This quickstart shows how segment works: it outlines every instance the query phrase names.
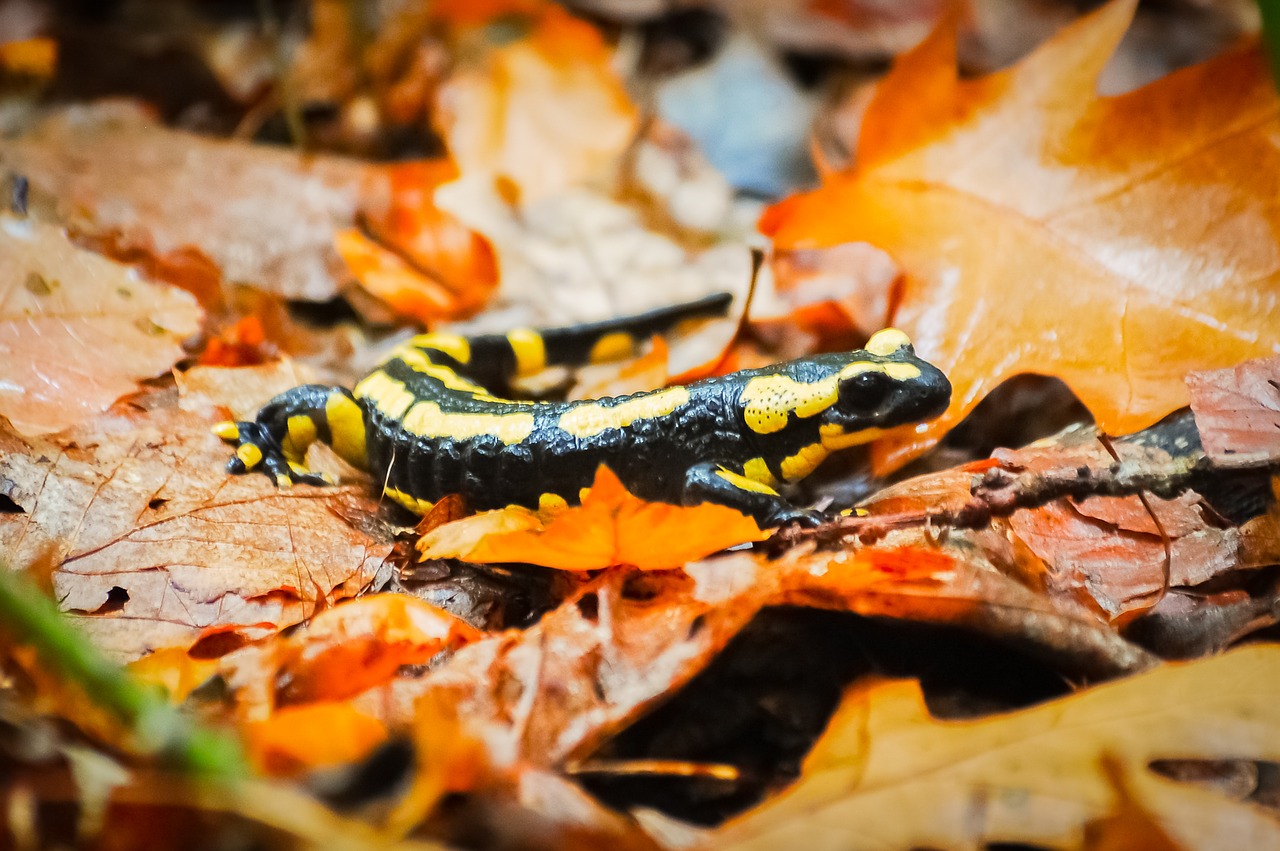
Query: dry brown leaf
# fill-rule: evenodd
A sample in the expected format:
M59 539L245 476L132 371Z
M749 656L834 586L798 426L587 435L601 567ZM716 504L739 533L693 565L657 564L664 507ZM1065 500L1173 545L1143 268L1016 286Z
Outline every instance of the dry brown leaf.
M104 651L123 662L168 647L193 648L202 656L215 656L310 617L318 609L359 592L388 570L383 560L391 548L341 519L338 511L372 515L377 506L361 488L298 488L279 490L264 476L233 477L226 474L227 446L208 431L214 420L169 409L138 416L108 415L57 437L28 441L0 432L0 489L20 510L0 514L0 559L16 570L50 558L59 565L52 579L62 610L78 614L77 624Z
M1055 847L1081 847L1087 826L1114 813L1121 804L1107 764L1119 765L1150 818L1178 844L1188 849L1257 848L1280 846L1280 819L1262 808L1156 775L1146 767L1153 759L1280 759L1280 646L1257 645L1194 663L1170 663L1159 669L1029 709L979 720L945 723L931 717L916 683L876 681L855 686L806 761L801 780L782 795L719 829L703 847L744 851L799 844L813 851L867 848L970 847L999 842Z
M1186 379L1191 395L1191 405L1207 456L1217 465L1225 467L1243 467L1275 464L1280 458L1280 356L1248 361L1233 368L1188 373Z
M1280 267L1276 245L1275 177L1280 171L1275 133L1280 107L1262 50L1250 45L1118 97L1098 97L1095 82L1132 17L1133 0L1118 0L1071 26L1011 69L976 79L958 79L952 33L937 33L902 60L882 83L863 123L856 163L815 192L786 200L769 211L761 225L783 249L814 248L864 240L889 251L906 272L905 294L893 322L912 336L920 355L945 370L956 390L948 413L917 433L879 444L882 464L898 463L932 445L1004 378L1028 372L1058 376L1078 395L1109 434L1144 428L1187 402L1186 371L1230 365L1280 351Z
M19 138L0 141L0 166L28 177L33 188L54 197L66 224L78 232L108 240L120 249L140 249L156 256L194 247L218 265L225 280L248 283L290 299L325 301L334 298L351 277L332 245L334 232L352 226L359 209L381 210L389 198L385 172L375 166L329 156L303 154L278 148L205 138L163 128L133 107L111 104L70 108L56 114Z
M0 387L0 412L21 432L29 435L60 430L101 412L120 396L137 388L137 381L164 372L183 355L180 342L198 329L202 313L189 293L141 280L132 270L72 244L62 229L35 221L0 217L0 363L4 364Z

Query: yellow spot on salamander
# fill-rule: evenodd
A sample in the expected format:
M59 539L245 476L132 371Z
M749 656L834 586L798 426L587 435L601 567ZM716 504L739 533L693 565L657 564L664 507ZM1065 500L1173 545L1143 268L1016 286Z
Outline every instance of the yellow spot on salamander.
M280 443L287 461L298 462L302 461L308 448L317 438L317 429L315 423L308 414L289 416L286 434Z
M258 465L262 460L263 456L261 449L255 445L247 443L239 446L236 450L236 456L244 465L248 469L252 469Z
M739 474L720 466L716 471L716 476L742 490L775 496L779 495L772 487Z
M386 496L410 511L423 516L434 507L434 502L414 497L395 488L386 485L383 492Z
M416 372L435 380L448 389L471 394L480 401L501 401L489 394L487 389L458 375L454 370L446 366L432 362L426 353L416 348L403 348L396 351L391 359L397 359Z
M335 392L330 394L326 401L325 412L330 431L330 445L337 454L352 465L362 469L367 468L366 447L366 433L363 412L360 406L344 394Z
M214 435L224 440L232 441L239 439L239 429L237 423L233 421L224 421L213 426L211 430Z
M596 364L620 360L633 355L636 349L636 343L634 338L630 333L616 331L604 335L595 343L590 352L589 359L591 363Z
M909 337L899 329L893 328L887 328L873 334L865 347L865 351L878 356L888 356L912 344Z
M789 481L795 481L806 477L824 461L830 452L822 443L814 443L802 448L796 453L783 459L779 467L784 478Z
M776 478L768 466L767 462L762 458L754 458L749 460L744 464L743 475L752 480L772 487L776 487L778 483Z
M820 413L833 405L837 400L838 376L833 376L814 382L800 382L788 376L775 374L750 379L741 393L740 400L747 426L756 433L769 434L782 430L787 424L789 415L793 413L800 418L810 417Z
M882 365L882 371L891 378L898 381L909 381L920 377L921 373L920 369L916 365L905 363L890 362Z
M451 334L433 333L414 336L410 341L410 345L418 349L439 351L452 358L460 364L468 364L471 358L471 349L469 340L462 336Z
M513 351L516 361L516 375L521 376L527 376L535 374L543 370L547 366L545 341L540 333L532 329L516 329L506 334L507 340Z
M356 398L370 401L383 415L399 421L416 401L416 397L405 387L404 383L389 377L385 372L375 371L358 383L353 392Z
M824 424L819 429L821 445L827 450L832 452L869 442L882 436L887 432L883 429L873 427L852 431L847 431L838 425L830 424Z
M668 415L689 401L689 391L684 387L677 386L650 393L639 395L613 405L606 405L599 402L578 403L561 415L558 424L562 430L576 437L588 438L612 428L625 428L637 420L652 419Z
M532 433L535 421L532 413L524 411L499 414L446 412L436 402L422 401L415 404L402 419L402 427L412 434L423 437L462 440L488 435L496 436L504 445L513 445L522 442Z
M562 510L568 507L567 501L563 496L553 493L544 493L539 496L539 502L538 507L540 511L557 511Z

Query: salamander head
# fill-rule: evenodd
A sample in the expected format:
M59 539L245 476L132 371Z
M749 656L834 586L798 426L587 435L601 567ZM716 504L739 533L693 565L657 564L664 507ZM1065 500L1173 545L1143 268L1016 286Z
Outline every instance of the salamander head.
M823 443L832 449L864 442L895 426L931 419L941 414L950 402L951 384L941 370L915 356L911 342L903 332L891 328L877 332L868 342L864 350L849 355L849 362L837 374L837 400L821 415Z

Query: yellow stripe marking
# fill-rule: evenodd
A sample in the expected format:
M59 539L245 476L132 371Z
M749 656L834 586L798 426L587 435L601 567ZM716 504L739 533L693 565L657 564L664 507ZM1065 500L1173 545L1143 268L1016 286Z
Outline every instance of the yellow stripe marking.
M415 404L402 419L402 427L411 433L423 437L462 440L488 435L496 436L504 445L513 445L522 442L532 433L535 421L532 413L522 411L499 414L445 412L436 402L422 401Z
M263 455L261 450L255 445L246 443L237 447L235 454L247 469L253 469L256 465L262 461Z
M874 355L883 356L890 355L912 344L907 334L896 328L887 328L873 334L869 340L864 350Z
M438 381L448 389L469 393L481 401L502 401L488 394L488 390L480 385L466 379L449 367L432 362L425 352L413 348L398 350L391 359L397 359L416 372Z
M720 466L716 471L716 476L742 490L775 496L779 495L774 489L760 482L751 479Z
M744 464L743 473L746 477L752 480L772 487L776 487L778 483L777 479L768 466L767 462L762 458L754 458L749 460Z
M670 414L690 400L689 391L684 387L678 386L651 393L640 395L614 405L608 406L595 402L577 404L559 417L558 425L561 429L575 437L588 438L612 428L625 428L637 420L658 418Z
M784 458L780 464L780 469L784 478L789 481L796 481L809 475L828 457L829 452L822 443L814 443L802 448L795 454Z
M593 346L589 355L589 361L594 364L604 363L623 359L632 356L637 348L635 339L631 334L620 331L616 331L603 335Z
M921 373L920 369L916 365L905 363L890 362L882 365L882 371L891 378L898 381L909 381L920 377Z
M326 418L330 431L330 447L341 457L349 463L361 469L367 469L366 444L366 433L362 408L344 394L332 392L326 400L325 411Z
M844 430L841 426L832 424L824 424L819 428L821 445L829 451L836 451L850 447L867 443L884 435L886 430L873 427L850 432Z
M291 462L302 462L308 448L317 438L317 429L314 421L308 414L290 416L287 422L287 432L281 442L281 446L287 460Z
M416 498L390 486L386 486L383 491L386 496L410 511L423 516L434 507L434 503L428 500Z
M386 416L395 420L401 420L410 407L417 401L415 396L406 388L403 382L393 379L384 372L375 371L358 383L353 392L358 399L366 399L372 402L377 409Z
M527 329L516 329L507 333L506 338L514 353L516 361L516 372L518 376L527 376L535 374L543 370L547 366L545 342L541 334L534 330Z
M442 352L462 364L470 363L471 351L470 341L464 337L452 334L433 333L414 336L409 342L410 345L419 349L434 350Z

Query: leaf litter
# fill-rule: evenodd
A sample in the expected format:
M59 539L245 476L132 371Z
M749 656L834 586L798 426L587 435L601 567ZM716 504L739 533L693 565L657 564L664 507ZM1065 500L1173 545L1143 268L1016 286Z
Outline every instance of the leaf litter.
M149 294L138 310L160 328L143 345L88 316L89 355L43 341L39 369L65 361L99 389L38 398L32 378L9 371L18 392L0 441L0 552L8 566L44 579L74 630L193 715L235 732L254 766L245 793L195 797L98 718L93 693L36 666L26 633L6 637L0 714L23 742L53 741L42 757L0 756L18 779L43 770L71 791L71 765L88 746L122 763L93 829L116 840L173 845L191 824L240 823L286 843L483 847L771 847L779 841L949 847L996 841L1103 847L1137 836L1160 848L1266 844L1278 832L1267 715L1280 587L1269 260L1266 133L1276 103L1258 51L1247 45L1119 96L1098 97L1094 84L1132 12L1117 2L1067 28L1008 70L959 80L946 24L895 65L864 110L820 117L823 187L773 205L761 225L774 241L750 313L579 377L574 396L629 392L666 381L858 344L885 323L901 324L961 390L944 420L847 459L831 523L770 537L730 511L642 504L604 470L581 507L475 515L449 499L420 524L373 498L367 476L334 466L342 487L276 489L262 477L226 477L226 449L207 430L299 382L357 373L411 326L497 329L602 318L748 285L758 200L736 196L688 137L649 110L655 71L636 56L696 34L638 12L612 30L536 0L371 10L362 19L337 0L315 0L309 19L282 22L303 47L278 91L253 104L252 85L282 68L217 65L212 78L241 113L241 140L215 139L165 125L129 104L55 107L0 145L0 161L31 182L31 213L12 222L50 242L48 256L95 266ZM902 50L937 12L915 5L885 28L824 4L818 10L778 5L751 31L755 50ZM979 401L1002 380L1025 370L1062 377L1106 432L1080 425L1021 449L985 450L1008 426ZM828 56L821 64L770 63L798 110L836 104L801 93L814 71L836 93L858 73ZM7 787L11 832L61 800ZM315 152L264 146L276 120L310 133ZM874 476L933 445L967 413L966 428L891 482ZM58 278L79 305L104 291L101 278L67 271ZM964 51L969 71L1015 49L1009 37ZM731 139L763 157L768 121ZM1146 296L1154 276L1179 293L1174 311ZM1170 57L1125 44L1121 57L1157 68ZM135 816L160 804L175 812L173 831ZM69 722L49 738L27 706ZM753 28L750 11L732 10L728 26ZM1230 798L1203 785L1217 771Z

